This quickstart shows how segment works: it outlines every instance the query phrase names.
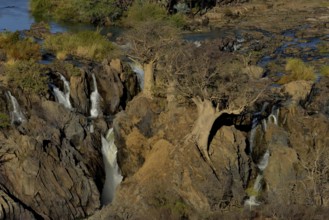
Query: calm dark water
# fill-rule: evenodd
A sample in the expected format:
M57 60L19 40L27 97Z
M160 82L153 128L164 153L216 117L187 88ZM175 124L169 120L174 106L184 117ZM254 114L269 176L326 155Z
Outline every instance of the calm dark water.
M27 0L0 0L0 31L12 31L25 30L30 28L31 24L35 22L35 20L33 16L29 13L29 1ZM50 24L52 32L61 32L67 30L67 29L68 28L63 25L58 24L54 22L50 22Z
M29 0L0 0L0 31L15 31L26 30L30 28L31 24L37 21L36 20L29 11ZM94 25L71 23L62 23L49 20L48 22L53 33L60 32L64 32L68 31L73 32L84 30L94 30L98 27L92 26ZM109 32L116 34L119 31L114 28L106 28L102 27L102 33L105 34Z
M0 0L0 31L6 30L13 31L19 30L28 29L30 26L34 21L34 20L30 15L28 11L28 1L26 0Z

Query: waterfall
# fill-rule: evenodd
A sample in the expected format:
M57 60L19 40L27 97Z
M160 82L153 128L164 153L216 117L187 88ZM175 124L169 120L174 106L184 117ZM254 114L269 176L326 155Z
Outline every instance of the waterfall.
M114 197L116 187L119 185L123 178L120 173L119 167L117 163L117 148L114 142L114 135L113 128L110 128L106 136L101 138L102 144L102 152L104 164L105 169L106 177L101 197L102 203L102 204L107 205L105 204L111 203Z
M89 126L89 131L90 133L94 133L94 126L95 125L91 124Z
M256 131L258 123L258 119L256 117L254 118L253 119L252 124L252 128L250 134L250 142L249 146L250 154L251 154L253 149L255 136L256 135Z
M271 113L268 117L268 123L272 123L276 125L278 125L279 111L278 107L276 110L273 106L273 108Z
M252 126L249 139L250 141L249 148L250 154L251 154L253 150L254 142L255 137L258 123L259 123L259 119L258 116L262 114L266 109L269 103L267 102L265 102L262 107L261 111L254 114L253 117L254 115L252 122ZM267 124L266 126L266 121L262 120L262 122L264 130L266 130Z
M270 155L270 153L268 149L267 149L265 153L262 158L257 165L258 168L262 171L264 171L268 164L269 159Z
M251 207L252 206L257 206L261 204L257 200L257 196L259 193L261 189L261 182L263 178L263 172L266 168L268 164L270 155L270 152L268 148L262 157L262 159L258 162L257 166L259 170L259 172L254 183L252 191L253 192L245 202L244 204ZM280 110L273 107L272 110L271 114L266 118L268 119L263 119L261 123L262 123L263 131L266 132L268 127L268 125L273 123L274 125L278 126L279 111ZM250 135L250 150L252 153L252 149L255 136L256 128L258 124L259 120L255 116L252 123L252 127Z
M100 94L98 93L97 84L96 78L94 74L92 74L93 81L94 87L94 91L91 93L90 97L91 103L91 107L90 114L92 118L97 118L100 112L99 102L100 98Z
M261 204L257 201L257 196L259 193L262 187L261 184L263 177L262 173L265 169L267 167L270 154L268 148L267 150L260 161L257 165L260 171L257 176L253 186L253 194L245 201L245 205L250 206L257 206Z
M71 110L72 110L72 106L70 100L70 87L69 83L62 74L60 74L60 78L63 82L64 86L64 92L60 91L57 87L53 85L53 91L56 99L58 103L62 104L63 105L67 108Z
M261 189L261 181L263 178L264 177L260 174L258 174L254 183L253 188L253 194L258 194ZM246 202L244 204L251 207L252 206L257 206L261 204L257 201L257 197L256 195L252 195L248 197L250 198L244 201Z
M129 62L130 68L131 66L132 71L136 73L138 82L140 86L141 90L143 90L144 86L144 71L142 65L136 61L132 61L134 62Z
M16 98L8 91L7 93L10 100L11 101L13 110L12 111L10 114L11 118L11 123L14 124L20 124L26 121L26 119L21 110Z

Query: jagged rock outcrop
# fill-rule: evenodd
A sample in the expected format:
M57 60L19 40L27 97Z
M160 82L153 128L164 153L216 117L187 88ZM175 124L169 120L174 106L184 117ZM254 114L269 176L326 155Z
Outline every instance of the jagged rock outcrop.
M100 207L100 191L104 175L100 149L100 139L98 144L92 138L98 137L104 131L97 128L93 137L86 131L87 121L85 117L73 113L58 103L50 101L44 101L32 96L30 102L31 109L23 108L28 120L19 126L1 130L0 134L1 146L0 156L1 158L0 177L2 205L1 214L6 219L15 219L19 218L30 219L36 218L51 219L69 219L82 218L92 214ZM24 103L24 99L18 99L19 103Z
M90 106L88 94L89 94L88 88L87 77L86 79L86 74L85 72L80 76L72 76L70 79L70 87L71 93L70 95L73 102L73 105L75 109L83 114L88 114L89 112Z
M102 104L103 108L102 108L105 115L109 115L114 113L117 112L121 103L121 99L123 96L123 90L124 88L119 76L119 74L116 70L112 69L107 60L103 60L102 66L97 67L91 71L94 72L97 79L98 88L101 96L103 100Z
M0 219L8 219L12 220L19 219L34 219L41 218L41 216L37 215L35 212L25 205L17 198L13 195L6 189L2 186L0 186L0 208L1 206L0 213Z
M144 162L146 153L150 148L150 146L147 139L154 135L152 127L154 126L155 121L154 121L156 109L154 109L154 105L151 100L142 96L138 96L131 102L128 104L127 111L118 113L114 121L113 126L115 132L116 138L115 138L118 148L118 161L121 168L122 174L125 176L130 176L138 170Z
M247 185L250 177L251 163L250 159L245 152L247 147L246 142L246 138L244 134L236 129L232 126L222 126L217 132L213 139L209 149L210 158L218 172L217 173L220 183L218 187L221 189L221 194L216 195L221 202L220 206L224 208L230 204L240 204L246 194L244 192Z
M313 85L312 90L311 90L309 95L303 104L309 113L310 114L322 113L329 117L329 97L325 94L329 94L329 77L322 77L319 81L319 82Z

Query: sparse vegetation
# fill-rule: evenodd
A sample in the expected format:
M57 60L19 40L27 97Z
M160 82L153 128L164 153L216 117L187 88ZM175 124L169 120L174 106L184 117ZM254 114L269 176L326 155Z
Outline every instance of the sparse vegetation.
M55 35L50 35L45 39L44 46L47 49L55 52L58 59L65 59L69 55L71 55L86 59L90 59L99 61L105 58L115 56L119 53L115 49L111 42L107 40L105 36L103 36L97 31L83 31L76 33L63 33Z
M6 65L5 72L8 78L9 84L15 87L20 87L24 92L37 94L42 95L46 94L48 90L48 83L47 85L48 78L43 69L42 65L32 61L20 61L10 65Z
M65 73L64 75L68 76L70 78L72 76L80 76L81 74L81 73L80 69L76 67L72 64L67 62L59 61L54 61L50 66L51 70L55 72Z
M0 112L0 128L5 128L9 126L10 126L10 118L6 113Z
M327 43L323 43L325 42L318 44L318 46L317 47L320 53L325 54L329 53L329 44Z
M34 42L29 38L20 39L19 32L3 32L5 33L0 33L0 50L1 50L4 57L2 59L3 61L12 62L19 60L38 60L41 58L40 47L37 43Z
M292 58L287 60L285 68L287 74L282 77L279 81L278 83L281 84L285 84L293 81L300 80L312 81L315 80L316 76L314 72L314 68L304 63L302 60L294 58Z
M327 76L328 78L329 74L329 65L325 65L327 66L323 66L320 70L321 75L323 76Z

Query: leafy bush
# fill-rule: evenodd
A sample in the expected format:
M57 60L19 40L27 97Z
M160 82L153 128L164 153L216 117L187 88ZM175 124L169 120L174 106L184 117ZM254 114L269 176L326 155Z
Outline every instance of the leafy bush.
M5 128L9 126L10 126L10 118L7 114L0 112L0 128Z
M6 60L38 60L41 58L40 46L39 45L28 38L24 39L20 39L19 32L3 32L5 33L0 33L0 48L6 56Z
M288 82L299 80L305 80L310 81L315 80L316 76L314 72L314 68L311 66L306 65L302 60L294 58L290 58L289 60L288 58L285 68L287 74L282 77L279 81L278 83L281 84L290 83Z
M149 21L154 21L165 20L167 13L165 8L158 5L158 4L142 0L136 0L128 10L127 13L126 18L124 21L124 23L130 26L134 26L139 23Z
M186 16L180 13L178 13L171 15L168 19L170 20L168 21L174 25L174 26L179 28L183 28L187 25L187 21Z
M111 55L113 56L117 55L115 48L111 43L111 42L107 40L105 36L102 36L99 32L87 31L82 31L74 34L70 33L63 33L55 35L51 35L47 36L44 42L44 46L45 48L53 51L57 53L57 58L61 59L65 59L67 55L71 54L75 56L87 59L94 59L99 61Z
M42 95L46 94L48 90L48 77L44 73L43 67L42 65L32 61L20 61L15 63L12 65L6 65L5 69L5 73L8 78L9 83L14 87L18 87L22 88L24 92L37 94Z
M185 26L186 24L186 20L184 15L180 13L172 15L168 15L166 9L160 5L156 3L147 1L148 0L136 0L129 8L126 13L126 17L123 19L123 23L128 26L134 27L144 22L150 22L148 21L157 22L162 21L164 26L165 25L172 25L181 28Z
M116 19L122 14L123 8L131 1L125 1L119 2L115 0L56 0L30 0L30 7L33 14L38 17L46 18L50 16L58 20L79 22L92 23L107 23Z

